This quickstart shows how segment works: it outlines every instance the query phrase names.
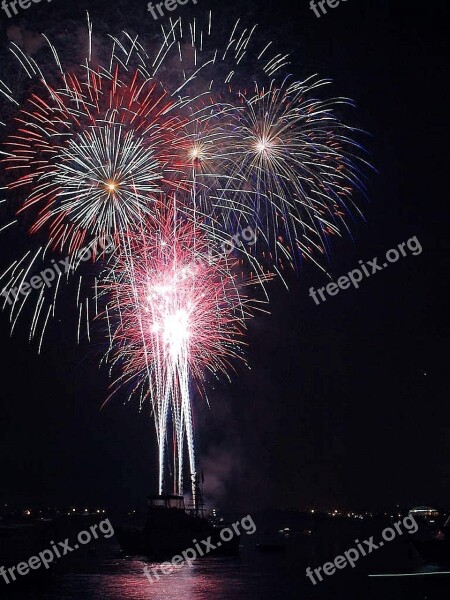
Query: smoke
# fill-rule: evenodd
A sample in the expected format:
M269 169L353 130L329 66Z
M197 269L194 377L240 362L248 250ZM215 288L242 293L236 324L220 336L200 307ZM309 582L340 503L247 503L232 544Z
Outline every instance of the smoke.
M36 54L45 43L45 39L40 34L28 31L27 29L23 29L17 25L12 25L5 31L9 41L15 43L28 54L31 55Z
M238 453L230 448L225 448L218 446L211 446L207 455L201 458L201 470L205 474L204 493L206 501L215 505L226 503L232 488L232 482L239 476L242 469Z
M203 398L199 398L195 406L196 420L195 427L198 447L199 473L204 476L203 490L206 503L210 506L221 507L235 503L237 488L241 479L244 468L242 456L242 443L235 418L231 386L225 384L221 390L209 395L210 409Z

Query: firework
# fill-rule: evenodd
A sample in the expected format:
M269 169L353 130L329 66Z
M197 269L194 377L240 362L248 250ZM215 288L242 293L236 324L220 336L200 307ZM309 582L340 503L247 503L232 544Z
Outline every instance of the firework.
M175 169L170 151L173 146L174 134L183 124L181 117L167 115L174 104L163 90L138 72L120 74L117 64L112 72L89 70L83 80L72 74L62 75L64 87L54 89L44 80L40 83L41 93L34 92L16 118L20 129L4 142L9 154L5 157L6 171L14 177L7 187L25 191L26 199L17 213L34 210L37 216L30 230L31 235L48 225L48 238L52 247L72 253L93 240L97 241L135 227L151 212L154 202L169 181L165 176L169 171L172 177Z
M5 167L10 177L7 187L27 196L17 212L35 214L31 234L48 227L48 238L53 248L65 249L70 253L94 240L138 227L152 212L155 202L175 188L192 192L189 203L179 209L191 220L200 218L211 228L210 237L233 235L238 227L252 226L258 232L259 248L277 264L281 255L293 262L304 256L321 264L328 251L330 237L347 229L346 221L352 212L352 192L364 189L359 168L361 149L352 139L357 131L345 125L337 115L347 99L318 100L315 95L328 82L314 77L300 83L277 77L288 58L278 55L268 57L270 44L258 49L253 39L255 31L236 26L220 52L210 22L204 31L195 23L185 27L179 19L163 29L163 41L154 58L150 58L136 38L113 39L110 56L101 66L94 64L89 50L85 65L74 72L64 72L55 48L50 45L58 68L58 82L51 84L35 61L14 47L14 52L31 79L38 82L16 118L17 130L5 141ZM249 92L245 76L251 67L262 80ZM13 100L5 84L0 89L4 96Z
M230 176L216 203L220 211L232 210L234 215L245 215L245 222L250 222L268 251L272 251L274 264L304 256L318 264L327 252L328 239L346 229L346 219L350 212L352 192L356 189L363 190L361 175L356 167L359 147L350 137L354 130L341 122L336 113L337 105L349 102L344 99L321 101L314 97L314 92L330 82L312 79L307 81L289 83L286 79L279 86L272 81L267 90L256 88L253 94L239 93L243 109L237 113L238 123L236 130L238 139L234 140L234 152L229 162Z
M303 259L310 260L325 271L331 247L330 238L348 231L347 222L359 213L354 201L354 194L364 194L364 171L368 165L364 158L364 151L356 140L361 132L342 121L342 111L354 104L347 98L319 99L331 82L313 75L300 82L283 74L289 60L288 56L271 53L272 43L257 44L255 27L248 29L237 23L221 48L217 47L223 36L213 29L211 19L206 29L201 29L197 23L186 26L179 20L164 27L163 59L170 65L177 57L179 64L176 92L190 95L193 99L188 105L194 118L189 121L191 152L196 158L192 178L196 186L195 211L205 219L211 218L211 237L233 233L249 225L258 235L258 253L247 257L252 268L258 260L280 274L279 267L287 263L294 265ZM208 104L218 103L220 98L222 110L209 115L207 119L194 119L200 105L205 117ZM249 73L256 83L249 86ZM173 82L166 81L165 85L175 87Z
M365 192L361 171L365 163L356 130L343 123L340 110L351 102L343 98L319 99L327 81L312 77L296 82L284 74L289 57L272 52L271 43L257 44L255 28L247 29L238 22L223 44L212 28L211 16L206 28L171 20L162 27L162 42L151 57L136 37L112 38L109 54L93 59L90 21L88 51L82 66L65 70L54 46L47 40L54 58L54 70L43 69L13 43L12 51L30 80L29 92L20 107L9 86L0 81L0 95L17 108L0 156L6 175L5 193L15 201L15 219L3 227L25 223L37 246L9 266L0 278L13 329L28 299L34 302L30 338L40 333L40 346L63 284L75 284L79 334L84 323L89 337L91 317L102 315L108 325L109 348L107 359L120 371L113 388L126 387L152 405L160 451L160 492L164 486L164 468L169 448L169 423L174 423L175 489L182 494L184 448L187 444L191 475L196 471L192 401L193 390L204 391L207 376L228 372L236 359L241 358L246 323L258 304L246 283L250 281L263 290L268 271L280 274L286 263L295 266L304 258L324 269L332 236L342 235L357 209L353 199L355 192ZM51 257L54 264L60 257L69 268L58 276L53 287L43 287L9 303L8 289L22 287L35 269ZM248 226L258 243L233 249L232 257L214 255L219 248ZM81 265L86 248L90 251L89 278ZM108 238L114 251L107 257L104 250Z
M164 483L164 467L168 435L167 431L170 416L175 428L175 448L176 492L182 494L184 443L186 439L192 476L196 472L191 401L193 381L197 390L202 390L207 373L217 376L228 373L234 360L243 357L242 348L246 322L258 305L244 293L249 284L235 274L236 265L229 263L226 257L211 255L207 237L199 227L176 214L177 201L173 200L175 209L163 208L157 221L149 221L144 229L127 237L121 252L105 274L102 290L107 302L104 314L109 325L110 339L109 359L123 371L115 385L130 385L132 394L137 393L143 402L149 396L153 408L160 451L159 462L160 473L159 484L161 493Z

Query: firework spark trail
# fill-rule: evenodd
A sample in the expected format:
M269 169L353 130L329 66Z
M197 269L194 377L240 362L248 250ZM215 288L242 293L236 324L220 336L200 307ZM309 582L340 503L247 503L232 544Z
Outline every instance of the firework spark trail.
M242 353L242 333L257 303L243 293L235 274L235 262L224 257L211 261L207 257L240 230L250 226L259 241L252 247L240 247L242 269L263 292L268 270L281 276L286 263L295 266L304 258L324 269L331 248L330 238L349 231L347 223L358 211L353 199L354 192L364 192L362 148L354 141L358 132L345 124L338 115L348 99L319 100L318 96L328 82L314 76L299 82L286 74L289 57L275 52L269 42L260 47L253 29L236 23L229 38L220 43L210 15L206 28L177 19L161 27L162 42L151 57L136 36L111 37L111 53L103 60L94 60L92 52L92 24L88 18L89 44L83 65L66 70L54 45L45 37L54 60L54 72L45 70L13 43L10 50L30 81L30 93L20 106L10 86L0 81L0 96L15 109L15 129L7 135L0 157L7 179L2 190L7 197L22 195L14 219L2 226L1 231L28 221L37 246L12 263L0 277L4 289L21 286L46 258L69 256L70 269L59 276L55 285L14 299L10 311L12 331L29 301L34 303L29 339L37 336L40 348L48 322L55 317L57 298L65 285L76 284L79 338L82 326L90 337L92 315L104 315L110 342L107 359L122 369L114 386L125 385L142 400L151 400L159 446L160 492L164 484L164 471L168 450L168 424L174 425L175 477L177 490L182 493L184 449L186 444L191 473L196 473L192 404L193 382L203 391L206 372L227 373ZM89 278L81 267L80 248L93 248ZM114 239L114 254L108 258L96 248L108 238Z
M363 171L368 167L362 147L353 140L360 134L357 130L346 125L339 116L345 106L352 106L352 102L345 98L321 100L317 97L330 81L313 76L301 81L279 75L288 63L288 57L280 55L269 56L270 43L259 49L255 40L255 28L245 29L237 22L223 52L217 49L219 36L213 31L210 18L207 32L196 25L186 26L179 20L163 28L165 44L164 60L170 63L172 54L178 53L180 81L173 94L188 93L193 99L188 106L192 109L201 101L207 102L210 97L235 110L224 110L218 119L194 120L195 130L191 142L191 156L195 157L193 181L200 198L195 197L195 214L205 219L212 216L211 238L249 226L258 233L259 260L278 271L286 263L296 264L301 259L310 260L324 270L329 259L331 236L349 232L347 221L361 214L352 199L355 192L364 194ZM252 73L258 83L249 86L248 73Z
M248 257L249 267L258 273L258 261L280 273L281 263L307 257L323 268L323 258L329 251L329 237L345 230L352 189L362 187L353 159L358 147L349 139L354 131L340 123L333 111L345 100L317 101L309 96L327 82L312 78L302 83L274 82L283 62L268 56L270 45L253 50L255 29L244 29L238 22L220 52L210 18L206 29L177 20L162 28L163 42L152 60L138 40L125 34L122 39L113 38L110 56L103 66L92 64L91 51L80 69L66 73L55 49L49 41L61 82L52 86L36 62L14 45L12 51L32 81L40 81L16 118L18 130L7 139L5 160L10 190L28 194L18 214L34 211L36 217L30 231L35 234L48 225L50 248L72 252L91 241L138 226L152 211L156 200L173 188L191 190L190 202L180 209L192 220L202 219L216 245L249 224L258 236L258 251ZM259 71L266 84L248 93L246 78L249 67ZM12 102L10 88L3 83L0 92ZM89 284L79 310L84 311L86 292L90 299ZM93 26L89 23L90 40Z
M166 100L164 91L148 80L139 81L139 73L129 74L127 84L120 81L117 66L112 74L90 72L90 80L81 82L75 75L65 76L66 88L54 90L47 83L43 82L42 98L34 94L16 119L20 128L17 134L11 135L5 143L10 152L5 160L7 172L25 172L8 185L11 190L25 188L30 191L18 214L31 209L38 211L38 217L30 230L32 234L49 224L48 235L53 247L73 252L90 241L130 229L150 212L157 195L163 193L166 169L173 176L174 169L170 152L174 139L173 133L185 123L180 117L164 117L174 103Z
M233 265L224 257L208 262L210 248L207 237L201 229L176 213L179 200L173 199L175 209L162 208L158 222L149 221L142 232L128 235L124 246L126 250L119 255L103 277L102 291L107 305L104 313L114 324L111 332L110 361L123 370L116 383L120 386L131 381L131 394L138 393L142 399L151 398L160 448L160 491L164 483L164 463L166 452L167 429L170 415L175 428L176 445L177 491L181 494L183 487L183 446L186 439L191 475L195 474L195 458L192 410L192 380L200 390L208 371L217 377L221 373L228 373L234 359L243 357L243 338L247 320L259 307L257 302L247 297L244 292L248 283L233 275Z
M326 239L347 229L346 218L349 213L352 191L364 189L359 170L355 167L359 146L350 139L350 133L355 131L340 122L335 113L337 105L348 103L346 99L319 101L310 96L316 90L330 82L312 79L306 81L290 83L286 80L278 86L272 81L267 90L256 88L253 95L239 93L244 109L238 113L239 124L237 128L239 139L236 143L228 186L216 201L222 212L231 206L235 215L244 214L275 255L274 262L293 260L299 255L308 258L320 266L320 257L328 253ZM241 186L233 189L236 180L241 180Z
M261 250L275 253L275 263L282 244L285 256L294 262L299 255L321 262L328 249L328 238L347 229L346 218L350 216L351 192L363 188L357 165L360 148L350 137L357 132L343 124L335 114L346 99L319 101L313 95L328 82L313 77L301 83L275 78L287 61L279 56L268 58L268 47L256 49L255 31L236 24L224 50L219 51L210 20L206 32L195 23L185 26L180 19L162 27L163 41L152 61L138 40L125 34L122 40L114 38L108 66L95 66L88 57L81 73L65 72L54 47L50 45L61 74L59 87L49 84L36 64L17 48L13 49L29 75L40 74L40 94L35 91L17 117L20 130L7 141L8 155L5 160L10 173L24 173L10 182L9 187L30 190L21 210L39 210L32 233L49 224L51 244L81 247L87 237L131 229L149 214L156 198L174 188L194 189L191 203L184 208L192 218L212 219L211 235L222 234L246 223L258 229ZM264 81L248 91L247 72L251 67ZM1 89L9 99L8 87Z
M119 239L118 234L140 226L151 213L156 202L170 189L193 189L192 203L184 208L192 220L197 218L197 202L204 203L199 215L207 213L208 188L197 177L197 170L204 174L205 150L214 146L215 168L220 171L219 159L229 136L222 122L235 109L215 102L203 93L194 99L168 93L155 75L172 43L163 43L157 59L151 65L141 43L125 34L122 42L114 37L108 66L93 65L90 50L84 66L71 72L65 72L56 49L47 38L61 80L55 86L53 74L45 76L38 64L13 44L11 50L33 84L33 91L16 116L16 131L7 137L2 154L8 181L6 190L26 195L17 216L35 215L30 234L46 233L49 240L41 240L41 261L52 251L61 255L72 253L89 244L93 245L111 235ZM55 316L56 297L48 289L25 296L21 304L12 304L11 323L16 324L15 310L22 314L26 301L35 301L31 338L37 331L36 323L47 325L48 319L39 318L49 312ZM84 286L79 283L79 323L85 322L83 311L89 312L90 285ZM7 100L16 103L7 84L1 84L0 91ZM36 257L26 254L20 263L29 256L30 262L23 265L22 274L32 269ZM217 223L215 230L226 236Z

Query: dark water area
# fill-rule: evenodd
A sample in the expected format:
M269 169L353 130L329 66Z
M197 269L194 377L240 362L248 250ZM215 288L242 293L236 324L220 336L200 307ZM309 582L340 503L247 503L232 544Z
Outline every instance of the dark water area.
M140 560L122 558L113 554L105 557L95 570L87 565L68 573L55 575L47 585L27 590L11 590L11 597L20 600L142 600L148 599L171 600L266 600L278 598L287 600L344 599L402 600L411 599L442 600L449 597L449 580L444 576L425 576L382 580L376 581L366 576L354 574L314 586L305 578L304 569L290 569L281 557L261 557L250 551L243 553L240 559L208 559L198 562L191 567L186 566L169 575L164 576L157 582L150 583L143 574L143 568L147 563Z
M361 559L355 569L348 567L332 576L324 577L324 581L313 585L306 575L306 567L316 568L350 547L349 542L356 532L362 541L372 528L358 526L351 529L345 524L345 532L337 523L316 532L314 536L289 541L285 552L264 554L257 549L256 543L261 540L261 531L251 536L243 536L240 556L232 558L212 557L198 560L190 566L184 564L165 575L158 571L159 579L148 580L144 573L146 565L151 570L160 566L143 558L123 556L115 538L105 540L93 547L86 547L58 561L45 580L33 584L24 577L20 587L12 583L2 587L0 597L15 600L272 600L442 600L449 598L450 576L443 565L425 564L414 551L407 538L390 543L370 556Z

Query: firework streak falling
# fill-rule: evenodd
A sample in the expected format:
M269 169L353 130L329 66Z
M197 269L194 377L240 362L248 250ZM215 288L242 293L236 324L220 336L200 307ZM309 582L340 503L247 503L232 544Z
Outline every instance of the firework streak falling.
M45 38L54 68L44 68L13 43L10 50L30 80L24 101L19 102L12 86L0 80L0 95L13 118L6 125L1 161L5 171L4 200L16 206L14 220L8 220L1 229L26 225L35 246L7 267L0 279L13 330L28 301L32 307L30 339L39 336L39 350L48 323L56 314L57 300L64 285L75 284L78 315L78 338L84 322L89 339L92 318L102 314L107 320L110 337L108 356L123 369L118 380L151 399L160 449L160 490L163 482L168 419L174 422L178 491L182 491L183 429L187 435L191 473L195 472L191 398L192 381L203 387L205 371L226 372L232 359L239 355L246 319L252 311L235 278L236 261L198 261L199 255L210 255L239 230L251 226L259 242L253 248L238 247L241 271L263 288L269 270L280 275L286 265L296 266L304 259L323 267L331 248L330 238L347 231L347 222L357 210L352 199L355 191L365 191L360 170L365 164L360 146L354 140L356 131L342 122L337 111L351 103L343 98L321 100L316 97L328 82L314 76L297 82L285 73L289 57L272 52L272 43L257 44L255 30L236 24L229 38L216 48L221 35L213 33L211 15L205 29L196 22L170 21L162 27L161 43L150 56L136 36L111 37L111 51L93 45L92 26L88 18L88 52L81 64L66 71L55 47ZM70 267L51 287L44 286L8 300L8 290L24 285L48 257L68 259ZM90 277L85 277L80 251L91 249ZM106 239L114 239L114 253L109 261L102 250Z
M175 211L164 208L158 220L148 222L143 230L128 236L123 244L123 251L116 256L115 264L105 274L102 291L107 301L105 312L110 328L110 360L121 367L122 373L117 383L121 386L131 384L131 393L138 393L142 401L150 397L154 415L159 445L160 494L164 487L164 470L166 451L169 442L168 423L172 420L174 432L174 443L176 493L183 494L183 472L184 440L186 435L191 475L196 473L191 399L191 387L194 382L201 393L206 373L227 374L235 358L242 358L243 338L247 320L258 307L256 301L244 295L249 283L236 274L239 266L220 256L211 259L207 237L195 224L178 219Z

